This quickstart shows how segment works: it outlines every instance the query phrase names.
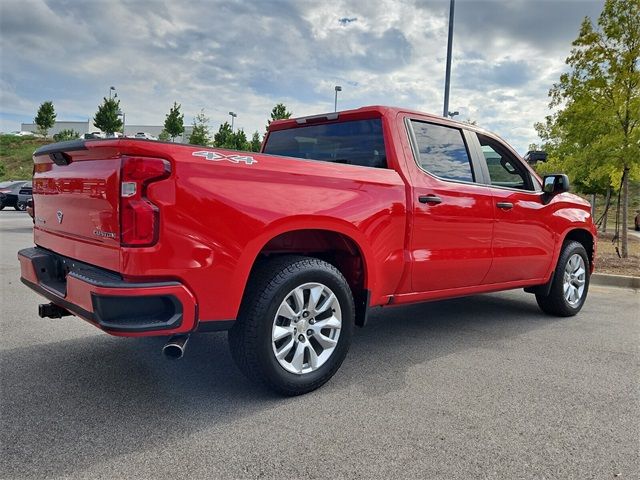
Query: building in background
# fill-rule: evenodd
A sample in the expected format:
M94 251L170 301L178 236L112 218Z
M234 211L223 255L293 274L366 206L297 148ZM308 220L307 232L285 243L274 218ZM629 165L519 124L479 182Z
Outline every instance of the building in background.
M72 130L78 132L81 137L88 133L97 132L101 131L89 120L83 122L73 121L57 121L54 125L48 132L48 136L52 136L64 130ZM133 137L138 133L145 133L158 138L164 127L163 126L143 125L125 125L125 136L129 137ZM185 125L185 133L180 137L176 137L175 142L187 143L190 135L193 129L192 125ZM35 123L21 123L21 131L37 133L39 129Z
M63 121L55 122L53 127L48 130L48 135L51 136L60 132L63 130L73 130L77 132L82 136L86 133L90 133L93 131L98 131L89 120L85 121ZM34 123L21 123L21 131L28 132L38 133L38 126Z

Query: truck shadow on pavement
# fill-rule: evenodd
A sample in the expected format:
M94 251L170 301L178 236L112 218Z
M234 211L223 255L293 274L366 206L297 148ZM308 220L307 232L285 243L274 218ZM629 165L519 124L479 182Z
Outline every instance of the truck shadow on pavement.
M422 368L428 371L429 363L441 357L470 349L491 349L533 330L546 327L557 320L540 314L531 296L508 294L490 295L374 311L366 328L356 330L351 351L335 378L321 389L305 397L283 398L256 388L241 375L231 359L225 334L200 335L191 339L185 357L178 361L168 361L161 355L162 339L131 339L113 338L103 334L68 341L4 350L0 356L2 362L1 425L0 442L2 446L1 471L9 478L36 476L56 477L75 474L107 459L144 450L178 448L181 440L202 430L221 429L242 418L253 416L267 423L282 405L295 406L306 399L333 396L332 402L355 403L357 396L383 395L402 388L411 369Z

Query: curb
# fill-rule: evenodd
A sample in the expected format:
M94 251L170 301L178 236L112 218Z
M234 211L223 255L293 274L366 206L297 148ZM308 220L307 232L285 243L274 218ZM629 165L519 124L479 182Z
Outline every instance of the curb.
M636 289L640 289L640 277L595 273L590 277L590 283L595 285L616 287Z

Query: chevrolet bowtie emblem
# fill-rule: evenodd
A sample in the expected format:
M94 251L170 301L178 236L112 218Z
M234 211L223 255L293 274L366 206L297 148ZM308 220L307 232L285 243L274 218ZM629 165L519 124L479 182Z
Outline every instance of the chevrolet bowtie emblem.
M61 224L63 219L63 212L59 210L58 210L56 214L57 219L59 224Z

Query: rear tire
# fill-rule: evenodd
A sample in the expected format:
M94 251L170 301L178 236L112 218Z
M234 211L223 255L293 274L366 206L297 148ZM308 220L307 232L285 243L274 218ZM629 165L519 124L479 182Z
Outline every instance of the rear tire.
M279 393L291 396L303 394L318 388L328 381L337 371L344 359L350 346L354 322L354 302L350 288L342 274L333 266L316 258L288 255L264 261L255 267L247 286L237 322L228 334L232 355L240 370L250 379Z
M569 241L564 244L554 273L551 287L548 295L536 294L536 299L540 308L547 314L564 317L573 316L580 311L586 299L590 280L590 265L588 256L583 245L575 241Z
M15 209L18 211L26 211L27 206L26 203L27 202L17 202Z

